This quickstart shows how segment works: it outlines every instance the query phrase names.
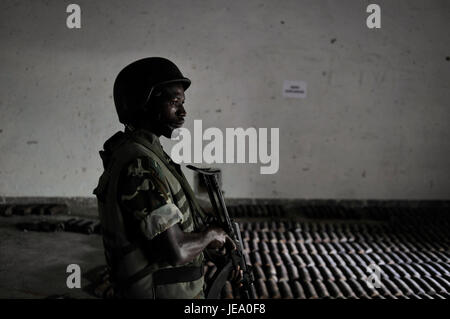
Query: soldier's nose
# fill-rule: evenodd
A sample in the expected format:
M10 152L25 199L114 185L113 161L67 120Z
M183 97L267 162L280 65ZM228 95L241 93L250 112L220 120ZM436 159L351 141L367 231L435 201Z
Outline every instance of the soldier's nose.
M176 113L178 116L185 117L187 114L186 110L185 110L183 105L180 105L177 110L177 113Z

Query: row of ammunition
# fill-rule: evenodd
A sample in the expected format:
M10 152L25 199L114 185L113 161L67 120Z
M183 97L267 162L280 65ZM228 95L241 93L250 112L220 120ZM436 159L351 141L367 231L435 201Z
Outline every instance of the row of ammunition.
M258 279L255 282L255 288L259 299L346 299L448 299L450 295L439 283L429 277L430 281L419 279L407 279L403 280L399 279L387 280L378 288L369 288L365 282L352 279L348 280L307 282L303 281L294 281L288 282L284 281L278 282L272 279L265 281ZM240 295L239 290L232 286L231 282L227 282L222 292L222 298L227 299L239 299Z
M306 205L297 208L296 211L306 217L320 219L354 219L389 220L393 218L406 220L417 219L421 219L428 220L436 218L440 218L448 216L450 208L446 207L401 207L397 206L387 207L374 206L358 207L352 207L341 205Z
M319 238L318 241L325 241L334 239L338 241L342 238L350 237L348 241L351 241L355 233L364 239L372 241L374 237L393 236L399 238L407 238L408 240L427 239L431 240L448 239L443 237L450 224L443 221L436 223L418 226L414 226L405 223L401 224L391 224L387 223L381 224L347 223L326 223L304 222L290 220L288 221L267 221L251 222L241 221L241 231L278 231L285 232L287 231L305 233L319 233L325 236L323 239Z
M99 220L93 220L72 218L66 221L40 221L20 223L16 225L20 230L27 231L52 232L67 231L88 234L94 234L92 233L101 234L101 226Z
M445 221L440 224L430 223L425 227L420 228L407 223L393 227L390 223L330 222L322 222L286 220L282 221L263 220L255 222L244 221L240 224L242 233L244 253L252 268L255 279L255 287L259 298L297 298L306 299L323 298L444 299L450 297L450 270L449 239ZM367 281L371 273L366 269L370 265L377 265L380 271L380 286L376 288L368 288ZM228 282L222 292L222 298L239 298L239 293ZM207 274L212 273L209 267Z
M283 218L286 214L283 206L279 205L269 205L256 204L252 205L238 205L228 206L227 208L229 215L233 218L243 218L247 217L258 218Z
M20 216L35 215L64 215L69 213L69 209L67 205L63 204L30 204L26 205L0 205L0 216L9 216L16 215Z
M402 253L421 252L429 255L430 260L448 262L449 258L444 252L448 251L449 246L448 239L440 241L422 240L414 240L410 237L397 235L387 235L374 237L368 240L357 233L348 233L342 237L338 237L334 232L329 234L317 232L300 232L260 231L242 231L242 237L246 242L244 248L248 251L259 250L264 251L275 250L288 251L293 254L297 252L308 252L312 254L355 253L363 254L372 253L398 252Z

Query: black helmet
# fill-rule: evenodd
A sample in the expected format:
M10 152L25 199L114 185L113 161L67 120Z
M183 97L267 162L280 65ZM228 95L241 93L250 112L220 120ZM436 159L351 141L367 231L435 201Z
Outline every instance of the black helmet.
M185 90L190 86L191 82L189 79L184 77L176 65L167 59L159 57L149 57L134 62L125 67L118 75L114 84L114 100L120 123L126 124L130 122L138 111L143 109L148 103L152 93L157 86L177 82L183 85Z

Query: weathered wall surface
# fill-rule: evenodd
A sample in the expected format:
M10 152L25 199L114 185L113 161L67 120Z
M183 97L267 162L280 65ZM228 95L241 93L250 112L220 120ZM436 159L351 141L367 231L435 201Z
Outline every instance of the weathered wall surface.
M193 83L187 94L187 128L193 129L193 119L203 119L203 128L212 127L280 127L280 168L276 175L259 175L260 164L223 164L225 195L233 197L386 199L448 199L450 194L450 107L450 36L450 3L446 1L376 1L382 7L382 29L370 30L365 26L367 0L330 1L77 1L82 10L82 29L69 31L65 23L67 2L50 0L46 1L2 1L0 13L0 115L0 196L90 196L102 169L98 153L105 139L121 128L115 114L112 98L112 85L118 71L131 61L148 56L163 56L173 60ZM283 80L299 80L307 82L308 90L306 99L287 99L282 96ZM163 142L169 150L173 142Z

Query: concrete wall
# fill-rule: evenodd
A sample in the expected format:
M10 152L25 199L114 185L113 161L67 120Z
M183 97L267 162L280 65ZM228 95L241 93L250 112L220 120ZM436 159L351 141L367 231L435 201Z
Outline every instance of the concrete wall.
M65 25L67 1L3 1L0 11L0 115L0 196L90 196L102 169L98 153L105 139L121 128L115 114L112 98L112 85L118 71L131 61L148 56L164 56L176 62L193 83L187 94L188 128L192 129L193 119L203 119L203 127L280 127L280 169L276 175L260 175L258 164L222 164L226 196L236 197L385 199L448 199L450 195L450 89L450 2L445 0L425 1L410 0L376 1L382 8L382 29L370 31L365 25L367 1L354 0L231 1L76 1L82 8L82 29L70 31ZM306 99L287 99L282 96L283 80L307 81L308 90ZM173 142L163 142L169 149Z

